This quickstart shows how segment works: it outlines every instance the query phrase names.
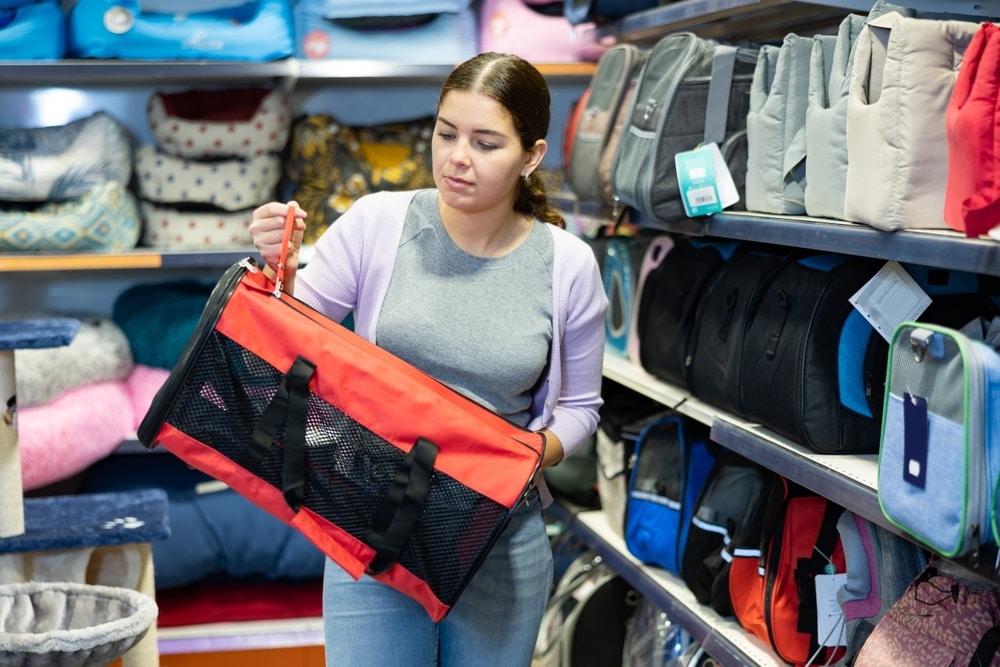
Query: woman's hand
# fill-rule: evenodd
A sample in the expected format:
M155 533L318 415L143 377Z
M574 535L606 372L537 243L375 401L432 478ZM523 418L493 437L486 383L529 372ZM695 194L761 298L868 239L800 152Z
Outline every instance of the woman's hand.
M272 202L264 204L254 210L249 229L251 239L266 266L265 272L271 279L275 277L282 249L286 217L290 207L295 207L294 225L289 243L285 266L285 283L286 291L290 292L295 272L298 266L299 253L306 224L304 220L308 214L299 207L295 201L286 203Z

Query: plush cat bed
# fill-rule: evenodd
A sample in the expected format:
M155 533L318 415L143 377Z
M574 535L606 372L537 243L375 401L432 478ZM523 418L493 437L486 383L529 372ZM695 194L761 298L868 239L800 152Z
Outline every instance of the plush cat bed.
M203 581L189 586L157 591L156 598L159 609L156 627L161 628L217 623L288 619L318 618L322 616L322 578L290 581L228 580ZM171 644L180 651L181 640Z
M597 62L608 47L596 41L593 23L586 22L573 26L563 14L551 15L544 11L545 4L523 0L484 0L481 12L479 43L481 51L494 51L516 54L534 63L554 63L588 61Z
M167 493L171 533L168 538L151 544L156 571L155 584L158 590L176 588L204 581L217 581L230 579L291 580L322 578L326 557L302 533L274 517L234 491L216 482L209 476L190 467L171 453L157 450L151 453L115 454L95 463L81 476L79 490L84 493L134 492L147 489L162 489Z
M248 158L268 153L281 152L287 141L291 124L291 114L286 96L279 89L258 88L196 89L174 92L157 92L150 97L147 107L149 125L160 150L177 157L197 159L212 158Z
M21 460L23 489L32 490L70 477L113 452L126 438L133 437L136 421L126 383L122 381L95 382L68 390L48 404L18 410L18 442Z
M148 366L138 363L126 379L126 384L132 407L132 411L136 419L133 430L137 431L139 425L149 409L156 394L166 381L170 374L170 370Z
M0 663L8 667L105 667L119 658L142 638L157 618L156 602L147 595L123 588L66 582L30 582L0 585Z
M135 171L140 198L159 204L174 205L203 205L230 211L237 211L256 207L275 198L275 190L281 174L281 160L276 154L261 155L245 160L237 158L212 161L203 161L176 157L160 152L153 145L140 146L135 155Z
M435 12L434 8L427 9L411 7L410 14L370 16L379 11L377 3L351 3L362 12L369 12L368 16L342 17L336 9L328 9L325 2L297 2L293 8L297 39L296 56L308 59L369 59L394 62L438 63L452 65L463 61L478 53L477 19L474 9L467 7L453 11Z
M431 115L402 121L381 123L368 126L352 126L341 122L331 114L308 114L297 119L293 126L285 163L285 177L282 199L294 199L310 215L303 243L314 243L325 230L360 197L367 193L388 190L408 190L433 186L430 146L435 120Z
M86 195L97 185L109 180L129 183L133 166L131 141L125 126L106 113L99 112L63 125L31 128L12 128L0 130L0 200L41 202L66 200Z
M122 329L129 340L136 363L157 368L169 370L175 365L186 343L193 334L214 285L193 280L178 280L161 283L136 283L119 294L113 305L112 318Z
M19 409L43 405L52 401L69 389L86 385L93 382L123 380L131 374L134 364L129 342L123 330L109 318L97 317L80 318L78 333L68 345L41 349L23 349L15 351L15 368L17 384L17 403Z
M94 382L68 390L47 404L18 409L19 428L18 439L24 489L31 490L72 477L113 453L123 441L134 439L139 424L149 408L155 395L169 376L169 370L136 364L123 381Z

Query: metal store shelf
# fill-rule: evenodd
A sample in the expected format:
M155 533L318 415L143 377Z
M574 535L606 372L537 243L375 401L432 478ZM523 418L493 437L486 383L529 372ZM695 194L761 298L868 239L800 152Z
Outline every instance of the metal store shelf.
M0 60L0 86L19 87L67 86L72 87L101 85L120 86L178 84L237 84L273 80L292 84L305 82L324 85L338 83L359 84L385 83L395 85L408 82L442 82L454 66L447 64L399 63L361 59L353 60L307 60L288 58L269 62L252 62L195 60L139 61L108 59L67 59L51 61ZM548 78L589 79L596 68L595 62L538 64L538 69Z
M908 537L886 518L879 503L877 491L878 455L819 454L758 424L743 420L695 399L689 393L659 380L628 359L605 354L604 377L627 386L711 427L711 440L827 498L848 510L903 537ZM975 553L952 561L993 585L1000 580L1000 550L994 545L988 545Z
M606 563L673 620L686 629L696 641L700 642L707 652L726 666L782 666L787 665L754 637L745 632L734 619L721 617L708 606L699 603L683 581L665 570L644 565L635 559L628 551L622 538L610 528L605 514L601 510L580 512L556 502L547 510L552 517L562 522L591 549L603 558Z

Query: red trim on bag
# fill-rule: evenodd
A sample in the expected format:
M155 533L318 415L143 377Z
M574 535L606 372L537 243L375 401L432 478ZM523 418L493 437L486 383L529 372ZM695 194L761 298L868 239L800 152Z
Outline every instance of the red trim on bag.
M427 583L414 575L408 570L397 563L386 572L372 577L404 593L419 603L423 607L434 622L439 622L446 616L451 608L438 599L431 590Z
M296 514L287 504L281 491L250 472L216 450L192 438L168 424L164 424L157 437L158 443L193 467L227 484L235 491L245 497L252 498L255 504L299 531L325 554L356 580L362 576L374 556L374 550L305 506ZM373 577L416 600L437 623L446 616L450 608L434 595L428 584L397 563L386 572ZM354 552L346 547L347 543L357 544Z
M359 579L374 556L374 550L359 540L328 521L309 511L309 518L302 517L303 512L294 513L288 505L281 490L261 479L216 450L192 438L165 422L155 440L193 467L225 483L242 496L252 499L255 504L280 520L299 530L324 553L333 560L355 579ZM356 545L353 550L347 547L348 543Z
M480 494L508 508L515 507L524 490L524 480L528 480L540 463L543 449L542 435L518 427L469 400L467 411L455 410L454 391L351 331L326 319L301 302L285 295L279 301L306 316L295 339L276 340L274 332L288 328L274 321L282 315L280 309L264 303L254 291L272 292L273 286L261 273L248 273L234 292L214 328L244 348L252 350L275 368L289 369L298 354L303 353L316 365L316 372L310 384L312 391L332 404L350 405L352 418L404 452L408 451L419 438L430 434L450 438L449 442L436 442L442 448L434 466ZM408 414L405 419L387 419L384 414L407 397L419 394L424 401L443 405L439 411L432 407L421 413ZM365 358L367 366L351 365L351 378L337 377L334 370L344 365L341 359L344 349L357 350L346 358ZM388 387L399 396L373 394L369 387L384 384L383 377L395 377L394 386ZM493 462L489 470L481 469L484 456ZM511 448L510 439L524 446ZM451 414L450 422L442 421Z

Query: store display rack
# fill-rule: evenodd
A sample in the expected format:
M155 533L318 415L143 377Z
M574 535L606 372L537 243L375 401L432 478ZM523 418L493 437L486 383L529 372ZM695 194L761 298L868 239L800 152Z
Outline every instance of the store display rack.
M830 32L848 12L867 14L875 0L675 0L644 11L631 14L618 20L605 23L595 28L599 37L611 37L640 44L652 41L671 31L688 30L705 37L732 41L780 42L787 33L806 35ZM917 10L939 12L946 11L954 15L989 18L1000 16L1000 0L949 0L945 3L934 0L890 0L893 4Z
M722 617L709 607L699 603L683 581L668 571L643 565L628 552L623 540L609 525L606 514L600 510L580 511L567 503L557 501L546 510L552 519L563 524L639 592L648 598L674 622L680 625L716 659L725 665L775 667L786 664L755 637L745 632L733 618Z
M31 123L20 98L50 89L79 90L81 105L98 105L108 100L130 110L141 108L142 93L159 86L276 84L309 100L313 93L335 89L435 88L451 70L451 66L391 63L376 61L309 61L292 58L268 63L95 61L5 62L0 75L0 90L19 102L7 105L20 122ZM609 354L605 358L604 376L651 397L711 427L711 438L866 518L891 529L879 508L876 489L876 456L818 455L755 424L737 419L651 376L635 363ZM666 228L665 231L832 251L1000 276L1000 244L990 239L967 239L956 233L921 231L884 232L854 223L800 217L728 212ZM162 279L170 272L186 272L208 280L254 251L249 247L194 251L156 251L144 249L112 254L0 254L1 300L5 305L50 300L75 310L88 302L90 292L99 291L107 304L122 287L138 280ZM618 40L647 44L669 32L685 30L726 41L779 41L790 32L806 35L831 31L848 12L867 13L874 0L678 0L601 25L594 30ZM695 600L683 582L664 571L642 565L629 552L600 511L583 511L558 502L549 510L636 587L679 622L724 665L780 665L784 663L730 619L723 619ZM315 645L323 640L315 618L263 629L250 624L160 631L160 650L163 655L191 651L193 647L260 648L278 645ZM1000 16L1000 0L894 0L915 9L950 12L987 18ZM596 67L593 63L538 66L550 82L566 85L574 94L586 84ZM965 565L989 579L994 579L994 553L978 554Z

